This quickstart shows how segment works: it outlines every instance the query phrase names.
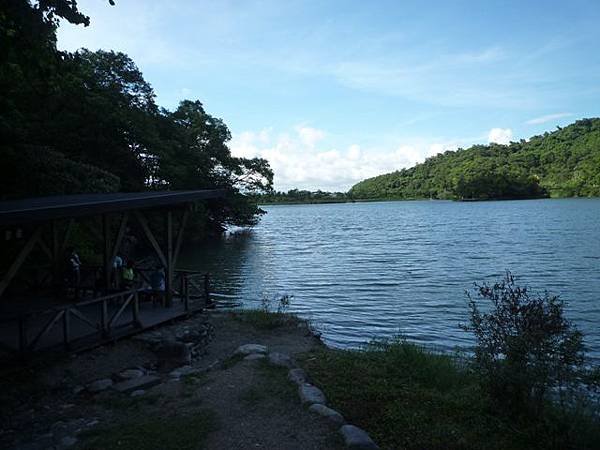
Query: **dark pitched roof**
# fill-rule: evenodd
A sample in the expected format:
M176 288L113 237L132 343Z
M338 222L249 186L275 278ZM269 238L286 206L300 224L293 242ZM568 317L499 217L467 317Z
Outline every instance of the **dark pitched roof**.
M55 219L88 216L106 213L137 209L161 207L221 197L225 196L225 190L216 190L170 191L164 191L129 193L112 193L82 194L29 198L25 199L0 202L0 225L21 224L39 221L45 221Z

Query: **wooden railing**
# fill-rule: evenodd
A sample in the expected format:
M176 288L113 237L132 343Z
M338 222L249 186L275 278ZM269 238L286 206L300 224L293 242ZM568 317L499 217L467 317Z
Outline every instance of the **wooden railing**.
M61 341L66 350L70 350L73 340L89 337L97 333L102 340L111 338L115 329L130 326L140 329L144 328L140 319L140 295L146 293L158 294L145 288L136 288L62 306L58 306L43 310L31 311L21 314L0 318L0 324L12 323L13 328L18 323L17 349L0 342L0 349L8 352L26 355L38 349L47 335L62 326ZM201 310L212 305L211 296L216 294L210 294L210 274L189 270L177 270L174 274L172 293L184 304L184 314ZM82 335L80 326L78 336L73 336L72 325L74 321L89 327L91 333ZM130 310L130 320L122 320L127 310ZM198 306L193 311L189 301L193 301ZM138 271L143 279L147 278L142 272ZM31 334L35 330L35 335Z
M58 326L62 326L62 342L66 350L70 349L72 340L71 329L72 320L76 320L86 325L104 338L108 338L127 309L131 309L131 320L119 323L119 326L125 326L132 325L137 328L141 327L139 316L139 293L143 289L134 289L68 305L37 311L33 311L23 314L3 319L2 323L18 321L18 352L22 354L30 353L37 349L42 339ZM49 317L40 330L30 339L31 322L33 318L38 318L45 316ZM82 308L91 306L96 304L99 309L99 321L97 316L93 318L83 312ZM109 315L109 304L113 302L119 304L118 308ZM5 349L12 351L9 347L2 345Z

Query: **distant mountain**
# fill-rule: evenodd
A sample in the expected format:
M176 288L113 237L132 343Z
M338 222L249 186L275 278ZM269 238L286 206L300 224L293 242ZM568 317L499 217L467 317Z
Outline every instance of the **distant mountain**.
M505 145L476 145L469 148L445 152L429 158L424 162L413 167L363 180L352 187L348 194L353 199L410 199L423 198L446 199L507 199L553 197L600 196L600 118L580 120L564 128L557 127L556 131Z

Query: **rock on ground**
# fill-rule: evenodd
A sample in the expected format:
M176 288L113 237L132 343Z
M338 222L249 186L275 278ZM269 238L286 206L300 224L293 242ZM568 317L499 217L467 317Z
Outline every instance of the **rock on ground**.
M66 436L61 439L60 444L62 448L67 448L72 446L76 444L78 440L75 437L71 436Z
M239 346L235 352L237 354L248 355L254 353L259 353L266 354L268 350L266 346L258 344L247 344Z
M333 423L339 425L344 425L345 421L344 417L338 412L322 404L313 404L309 407L309 411L310 411L324 417Z
M259 353L252 353L244 357L244 360L248 361L259 360L265 359L267 357L263 354Z
M351 450L380 450L379 448L366 432L360 428L352 425L344 425L339 430L343 437L345 443L347 447Z
M291 369L288 373L288 379L294 383L298 385L301 385L307 382L308 379L306 374L304 370L299 368L294 368L296 369Z
M95 381L91 383L87 386L87 390L92 393L95 393L100 392L104 390L113 385L113 381L110 379L101 379Z
M269 358L269 362L274 365L290 368L294 366L292 359L289 355L282 353L275 352L271 352L268 356Z
M144 371L140 369L127 369L125 370L124 370L119 373L119 377L123 379L130 379L139 378L143 376L144 375Z
M299 386L299 390L298 390L300 398L302 404L315 404L313 403L326 404L326 398L323 392L318 388L308 383L304 383L303 385Z
M207 370L206 368L202 368L189 366L184 366L177 368L170 372L169 376L173 378L179 378L183 376L192 375L193 375L206 372Z
M145 375L145 376L128 380L116 384L112 387L117 391L123 393L129 393L135 391L144 389L160 384L161 378L157 376L149 375Z

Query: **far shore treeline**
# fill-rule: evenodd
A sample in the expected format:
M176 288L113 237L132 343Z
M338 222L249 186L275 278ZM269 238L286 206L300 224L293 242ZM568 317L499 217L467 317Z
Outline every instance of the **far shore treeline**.
M600 118L580 120L566 127L538 136L505 145L494 144L473 146L467 149L448 151L429 158L424 162L415 166L364 180L354 185L347 193L299 190L295 189L285 192L272 192L256 196L260 204L291 203L328 203L350 201L429 199L463 200L520 199L554 197L600 197Z
M266 159L233 157L227 144L232 136L225 123L207 113L199 100L183 100L173 112L155 104L155 93L134 62L126 54L110 51L90 51L82 49L74 53L59 51L56 46L56 33L60 20L87 27L91 19L80 12L74 0L63 0L31 2L24 0L9 0L1 3L0 10L0 200L49 195L127 191L202 189L227 189L228 197L206 203L206 211L195 215L196 229L219 229L228 224L247 225L256 223L261 211L253 200L241 194L271 190L273 174Z

